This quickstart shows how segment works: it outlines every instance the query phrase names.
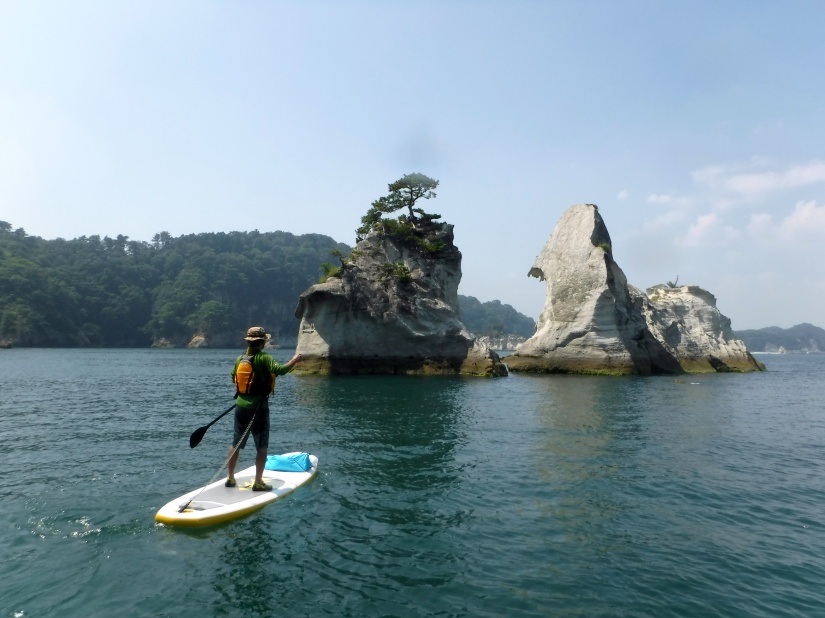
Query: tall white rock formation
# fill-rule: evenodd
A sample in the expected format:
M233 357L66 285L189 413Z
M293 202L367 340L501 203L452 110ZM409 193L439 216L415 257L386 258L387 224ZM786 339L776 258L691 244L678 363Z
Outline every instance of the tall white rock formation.
M679 364L650 333L642 315L635 307L623 272L611 257L611 239L596 206L585 204L572 207L565 212L528 274L545 281L547 290L544 308L538 320L536 334L520 346L505 361L512 370L547 372L627 374L674 373L680 372Z
M512 371L606 374L673 374L688 371L754 370L760 368L740 342L736 343L730 332L730 322L715 309L715 300L707 302L708 295L690 293L691 304L683 297L684 304L677 303L675 296L667 295L673 302L663 302L665 293L658 296L659 302L653 301L628 284L623 272L613 259L610 236L596 206L591 204L574 205L565 212L528 274L545 281L547 290L545 304L537 323L536 333L505 360ZM699 299L706 299L700 308Z

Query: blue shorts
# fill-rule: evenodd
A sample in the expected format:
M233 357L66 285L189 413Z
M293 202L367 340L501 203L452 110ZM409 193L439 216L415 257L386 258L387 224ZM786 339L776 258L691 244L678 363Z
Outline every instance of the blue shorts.
M268 402L264 400L258 408L244 408L236 406L235 410L234 425L233 447L237 446L244 434L250 422L254 422L250 432L253 438L256 450L267 449L269 444L270 422L270 418ZM240 445L240 449L244 448L250 434L247 434Z

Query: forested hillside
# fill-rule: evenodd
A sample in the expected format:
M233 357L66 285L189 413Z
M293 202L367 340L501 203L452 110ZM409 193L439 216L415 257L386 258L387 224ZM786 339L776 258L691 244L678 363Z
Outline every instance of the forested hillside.
M174 345L186 345L195 332L209 336L213 345L237 345L239 336L250 324L261 324L272 330L274 339L286 338L294 342L298 324L293 314L299 295L320 278L320 265L329 259L330 249L348 253L350 248L324 235L310 234L299 236L284 232L238 232L189 235L175 238L164 232L157 234L151 243L129 240L126 236L47 240L31 236L0 221L0 340L23 346L70 346L145 347L165 340Z
M819 327L807 323L803 323L787 329L776 327L769 327L760 329L736 331L735 335L745 343L748 349L752 352L825 352L825 330Z
M535 323L533 319L520 313L510 305L504 304L497 300L482 303L474 297L458 295L461 318L466 327L477 336L500 337L506 335L516 335L527 338L531 337L535 331Z
M294 312L299 295L322 276L322 265L330 260L330 250L348 254L351 248L324 235L310 234L299 236L284 232L238 232L197 234L175 237L161 231L151 242L133 241L124 236L45 240L0 221L0 341L19 346L46 346L144 347L161 344L186 346L194 334L204 334L212 346L235 346L249 325L260 324L271 330L275 342L294 346L298 325ZM534 333L534 321L499 300L482 303L473 297L459 296L460 316L469 330L478 336L520 335L528 338Z

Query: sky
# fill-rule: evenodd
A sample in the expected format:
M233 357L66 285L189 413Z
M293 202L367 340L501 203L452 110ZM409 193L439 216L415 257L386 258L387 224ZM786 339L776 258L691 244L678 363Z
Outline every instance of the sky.
M324 234L352 246L362 216L396 179L417 171L440 181L436 197L422 205L454 226L455 241L463 256L460 294L506 303L536 320L546 299L544 282L526 276L565 209L577 203L596 203L610 233L614 257L632 285L642 289L672 280L710 290L735 330L812 323L825 328L825 79L823 75L825 2L748 0L665 2L658 0L379 0L89 1L4 0L0 5L0 219L43 239L100 235L149 242L154 235L258 230Z

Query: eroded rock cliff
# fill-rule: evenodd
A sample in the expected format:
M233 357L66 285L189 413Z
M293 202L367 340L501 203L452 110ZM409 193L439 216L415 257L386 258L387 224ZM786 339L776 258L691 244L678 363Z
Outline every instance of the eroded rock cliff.
M459 319L457 291L461 276L461 254L454 245L452 225L422 220L417 222L413 231L406 235L392 235L376 230L369 232L342 266L338 275L311 287L300 296L296 314L300 321L297 350L305 358L295 370L307 373L358 374L456 374L494 376L507 375L507 370L494 351L474 338Z
M507 364L513 370L544 372L626 374L680 373L680 366L669 352L651 334L641 313L635 308L624 273L612 259L610 237L596 206L587 204L574 206L565 212L528 274L545 281L547 290L545 305L537 323L536 333L507 358Z
M661 293L653 301L628 283L623 272L613 259L610 236L596 206L591 204L571 206L563 215L529 273L545 281L547 289L545 305L537 323L536 333L505 360L512 371L607 374L674 374L686 371L759 370L759 366L730 332L730 321L718 312L712 295L691 286L683 295Z
M764 370L764 366L751 355L743 341L737 339L731 328L731 321L716 308L716 296L698 286L678 286L659 285L647 289L646 295L634 289L640 301L648 328L678 360L682 368L687 372L740 371Z

